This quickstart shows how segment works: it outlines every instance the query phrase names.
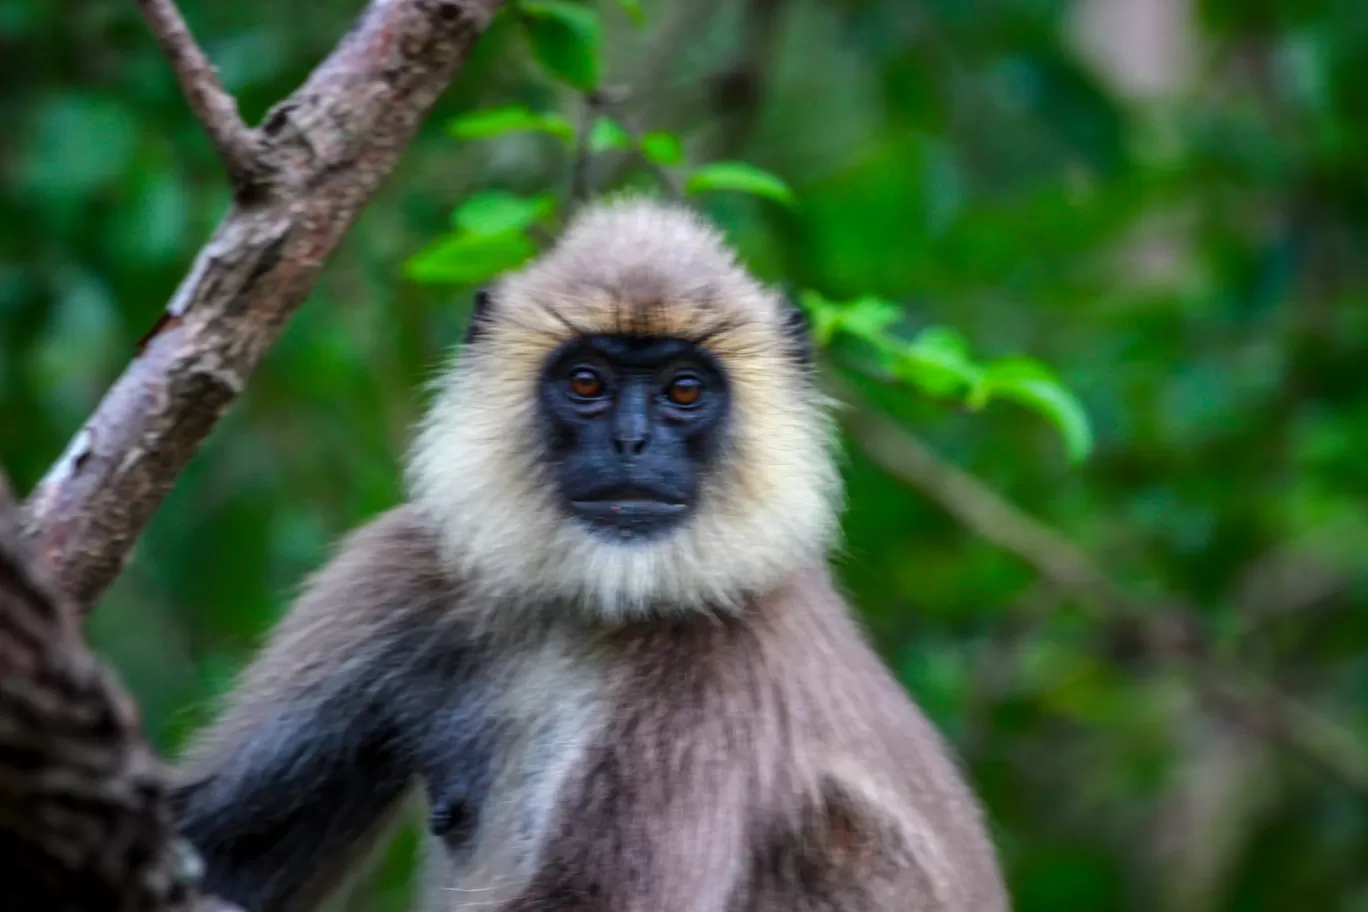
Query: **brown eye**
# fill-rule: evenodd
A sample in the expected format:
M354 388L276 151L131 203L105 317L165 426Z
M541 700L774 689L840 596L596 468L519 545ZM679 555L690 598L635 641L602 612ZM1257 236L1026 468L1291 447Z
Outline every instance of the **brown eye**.
M689 376L684 376L675 379L667 389L666 394L669 401L676 405L686 407L695 405L701 397L703 385L699 379Z
M569 389L574 396L584 399L593 399L599 397L603 391L603 383L598 374L592 370L584 368L573 371L569 379Z

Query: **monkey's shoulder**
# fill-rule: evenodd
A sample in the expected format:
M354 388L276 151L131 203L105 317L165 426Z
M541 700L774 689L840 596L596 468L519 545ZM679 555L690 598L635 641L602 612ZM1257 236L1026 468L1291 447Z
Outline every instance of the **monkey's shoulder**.
M352 638L408 626L415 620L448 611L457 601L458 586L442 563L436 534L417 509L407 503L391 509L360 526L340 540L326 564L310 576L281 626L281 633L323 637L331 629Z
M405 504L392 508L353 530L341 540L332 559L313 580L337 588L343 587L359 596L382 597L425 605L454 594L454 580L444 566L440 553L437 533L416 507Z

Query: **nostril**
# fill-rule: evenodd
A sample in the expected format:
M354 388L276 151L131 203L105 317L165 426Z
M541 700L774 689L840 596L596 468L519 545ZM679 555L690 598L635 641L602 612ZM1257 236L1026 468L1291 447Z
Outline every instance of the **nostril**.
M637 437L624 438L620 437L615 439L615 447L618 453L624 455L640 455L645 449L647 442L647 438L643 436Z

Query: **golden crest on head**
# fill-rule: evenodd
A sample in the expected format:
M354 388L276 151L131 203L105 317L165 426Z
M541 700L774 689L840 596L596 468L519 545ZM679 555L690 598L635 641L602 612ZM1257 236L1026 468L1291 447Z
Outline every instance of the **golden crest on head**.
M748 274L716 228L686 207L631 196L600 203L577 215L553 249L493 287L476 342L466 347L447 375L410 453L409 478L413 498L439 527L447 556L465 584L490 596L574 602L603 617L618 618L663 611L730 611L795 569L823 561L836 533L840 488L827 405L794 350L787 302ZM708 478L694 513L682 528L657 540L619 543L589 536L557 506L538 438L536 392L545 362L562 344L588 333L684 338L705 346L729 377L732 417L722 463Z

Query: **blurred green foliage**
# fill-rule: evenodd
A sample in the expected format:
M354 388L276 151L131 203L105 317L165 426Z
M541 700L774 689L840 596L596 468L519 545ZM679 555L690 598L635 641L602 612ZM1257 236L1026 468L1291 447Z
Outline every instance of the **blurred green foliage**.
M562 198L584 112L580 88L628 83L645 158L659 169L740 163L774 177L799 204L729 190L698 199L764 278L808 291L836 364L872 405L901 421L947 458L1086 547L1137 600L1185 605L1223 655L1270 679L1368 742L1368 22L1361 0L696 0L692 3L524 3L523 16L501 16L238 404L206 444L144 536L135 560L88 625L101 650L141 699L149 732L169 752L212 711L213 702L334 538L402 497L396 470L427 383L470 312L467 287L419 280L516 262ZM985 800L1020 909L1368 910L1368 801L1196 699L1164 666L1118 641L1106 620L980 539L848 442L849 507L839 568L882 652L962 754ZM134 351L227 205L226 181L132 5L114 0L0 0L0 462L25 490L39 478ZM347 29L361 4L184 1L182 9L252 122L286 95ZM362 880L352 909L402 909L412 831ZM592 126L601 185L634 178L616 165L632 155L635 132ZM1141 7L1175 13L1161 52L1146 54ZM1076 394L1090 420L1054 392L1042 399L1033 379ZM527 129L506 133L489 111L525 120Z
M467 286L485 283L533 258L538 234L550 242L556 238L560 212L600 195L590 176L596 153L622 149L654 168L662 195L682 198L720 192L747 194L792 207L799 205L791 188L778 176L742 161L711 161L688 168L682 183L673 172L685 159L680 136L668 131L652 131L637 138L619 122L599 110L609 105L597 79L600 51L599 18L592 8L564 3L519 3L511 7L538 61L565 84L582 92L586 114L579 129L558 113L539 113L517 104L476 111L454 119L446 127L456 139L488 139L531 130L560 138L573 156L571 185L564 201L545 191L528 198L502 190L480 190L455 208L449 230L407 261L406 274L418 282ZM891 331L903 312L900 304L868 296L840 305L809 289L794 301L811 321L814 341L822 347L850 339L865 346L870 374L913 385L935 396L961 395L971 410L979 411L993 398L1019 402L1055 421L1074 460L1084 459L1092 447L1092 431L1084 408L1043 363L1021 356L986 365L974 364L966 338L940 325L925 328L909 343ZM620 177L615 183L632 187L633 181Z

